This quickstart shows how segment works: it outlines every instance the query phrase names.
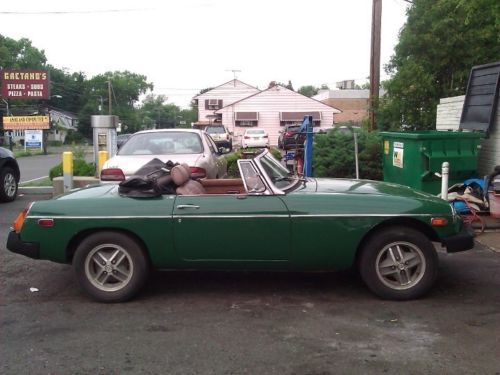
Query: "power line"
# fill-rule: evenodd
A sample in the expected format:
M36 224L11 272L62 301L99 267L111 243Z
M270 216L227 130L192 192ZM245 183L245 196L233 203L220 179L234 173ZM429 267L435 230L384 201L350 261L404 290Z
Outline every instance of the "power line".
M72 11L0 11L0 14L7 15L58 15L79 14L87 14L110 13L122 13L127 12L148 11L152 9L107 9L105 10L94 10Z

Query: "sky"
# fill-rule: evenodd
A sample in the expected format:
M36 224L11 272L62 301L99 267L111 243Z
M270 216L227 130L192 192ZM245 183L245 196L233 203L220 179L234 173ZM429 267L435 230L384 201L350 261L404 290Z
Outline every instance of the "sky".
M24 37L30 39L35 47L44 50L49 63L58 68L67 68L68 72L82 71L89 77L109 71L124 70L146 75L149 82L154 84L154 93L166 95L169 102L186 108L194 95L202 88L217 86L234 78L232 70L240 70L236 78L262 89L267 87L270 80L287 83L289 79L297 90L300 86L328 84L332 89L338 81L353 79L360 84L365 83L369 74L371 18L371 0L231 0L140 0L85 0L17 0L2 4L0 11L0 34L16 39ZM381 67L388 63L398 39L398 34L406 19L405 13L408 3L403 0L383 0L382 12ZM382 69L382 79L388 77Z

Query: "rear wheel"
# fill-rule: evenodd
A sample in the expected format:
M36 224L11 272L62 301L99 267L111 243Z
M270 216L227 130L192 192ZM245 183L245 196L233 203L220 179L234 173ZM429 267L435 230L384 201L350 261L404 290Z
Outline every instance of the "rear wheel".
M131 237L119 232L107 231L92 234L85 238L78 246L73 259L73 264L77 279L82 288L94 299L101 302L122 302L130 299L136 295L144 284L147 278L149 266L148 261L140 245Z
M432 286L437 276L438 260L436 252L432 244L425 235L413 229L400 227L393 227L381 231L373 235L364 246L360 255L359 270L362 277L367 286L376 294L384 299L405 300L417 298L427 293Z
M15 173L13 169L9 167L6 167L0 170L0 202L8 202L13 201L16 197L18 189L18 182Z

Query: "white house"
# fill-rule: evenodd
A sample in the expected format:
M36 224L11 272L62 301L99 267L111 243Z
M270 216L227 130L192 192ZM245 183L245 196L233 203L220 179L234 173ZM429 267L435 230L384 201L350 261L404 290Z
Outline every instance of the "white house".
M64 142L67 134L71 130L76 131L78 124L78 118L76 114L61 110L49 109L50 119L52 127L48 136L48 141L59 141Z
M234 79L197 96L192 99L198 103L198 121L193 125L198 126L205 126L214 123L220 123L220 117L218 118L214 113L215 111L233 103L241 99L259 92L261 91L254 87L236 79Z
M265 90L256 92L252 95L225 105L221 108L215 111L215 114L220 116L220 120L233 134L233 143L239 143L244 132L247 127L256 126L264 129L268 132L271 145L277 145L280 130L287 124L303 123L302 122L305 115L313 115L314 126L325 129L333 127L333 115L342 111L316 100L302 95L296 92L279 85L275 85Z
M482 140L478 158L478 171L480 175L486 175L492 172L495 166L500 164L500 97L496 103L497 109L493 123L490 128L489 137ZM460 121L464 103L465 96L448 97L440 99L440 103L437 107L436 130L453 130L455 131L459 129Z

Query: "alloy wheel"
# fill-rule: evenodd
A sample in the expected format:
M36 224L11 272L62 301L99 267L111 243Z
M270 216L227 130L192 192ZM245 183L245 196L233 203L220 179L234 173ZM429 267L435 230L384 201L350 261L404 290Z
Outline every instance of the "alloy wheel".
M403 290L411 288L420 282L425 273L426 267L426 261L421 249L414 244L408 242L398 241L385 246L379 253L376 260L376 272L378 277L382 283L392 289Z
M116 291L125 287L131 280L134 270L133 262L129 253L122 247L116 244L103 244L96 247L90 251L85 260L85 273L87 278L94 286L100 290L108 292Z

